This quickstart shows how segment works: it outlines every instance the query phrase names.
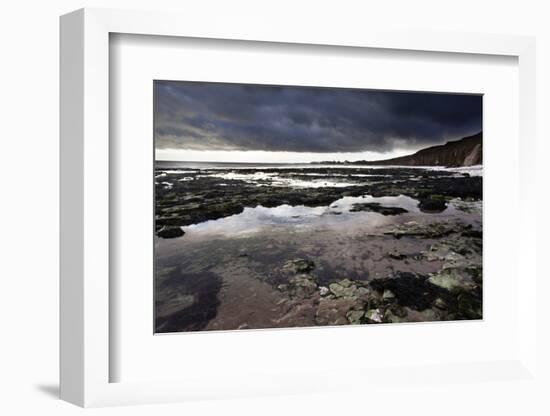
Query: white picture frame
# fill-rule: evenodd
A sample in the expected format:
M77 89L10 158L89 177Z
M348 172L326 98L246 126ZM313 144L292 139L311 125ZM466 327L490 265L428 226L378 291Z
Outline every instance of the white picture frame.
M367 29L331 32L313 22L306 33L299 27L252 23L237 27L222 19L211 25L200 19L189 19L178 14L96 9L82 9L61 17L61 271L61 337L60 341L61 375L60 398L83 407L181 401L202 398L252 396L266 394L321 392L350 388L352 382L342 383L342 379L361 379L374 385L397 375L412 385L418 381L432 383L448 378L481 383L479 378L469 379L471 373L484 373L482 379L538 382L536 354L537 332L535 291L537 277L535 250L528 250L535 242L536 218L526 210L535 194L530 179L535 167L535 40L529 37L483 34L382 31ZM411 369L371 369L368 382L360 372L344 368L326 378L326 382L305 383L312 375L279 374L268 379L231 383L233 376L227 373L218 384L206 379L139 383L110 382L110 363L117 358L110 349L110 272L111 262L109 249L110 205L109 111L109 36L114 33L178 37L275 42L283 44L330 45L336 47L375 48L460 54L504 55L518 58L519 69L519 107L521 227L518 231L519 241L532 243L518 244L518 257L523 275L517 295L519 331L517 355L506 360L460 364L449 362L436 366L419 364L410 380L403 375Z

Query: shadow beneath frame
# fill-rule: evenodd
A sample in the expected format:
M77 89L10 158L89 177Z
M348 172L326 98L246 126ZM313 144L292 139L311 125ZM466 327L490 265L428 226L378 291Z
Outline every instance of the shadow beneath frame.
M57 384L38 384L40 385L35 385L35 389L40 392L49 397L55 399L59 399L59 385Z

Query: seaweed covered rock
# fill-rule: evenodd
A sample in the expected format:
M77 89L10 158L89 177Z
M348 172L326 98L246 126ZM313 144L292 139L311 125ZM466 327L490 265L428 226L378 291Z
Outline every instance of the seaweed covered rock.
M285 283L278 285L278 289L282 291L286 291L291 298L306 298L318 293L319 291L318 285L316 279L311 273L315 267L315 263L310 260L299 258L286 261L280 270Z
M406 236L422 238L439 238L448 236L452 234L459 233L472 229L472 225L468 224L456 223L445 221L426 223L421 223L414 221L410 221L395 226L386 231L385 234L393 236L398 239Z
M433 274L428 278L428 282L434 285L450 291L469 291L475 289L478 284L475 280L480 281L481 267L476 265L460 266L448 265L443 268L437 273Z
M285 263L283 267L283 271L291 273L309 273L315 269L315 263L311 260L299 258L290 260Z
M294 277L290 278L287 287L287 289L291 297L308 297L318 292L318 286L313 276L305 274L301 274Z
M346 314L346 318L347 318L350 324L358 324L362 323L362 319L366 313L362 310L351 310Z
M350 298L361 298L368 294L368 289L365 288L361 283L352 281L349 279L344 279L338 282L332 283L329 285L329 289L333 296L337 297Z

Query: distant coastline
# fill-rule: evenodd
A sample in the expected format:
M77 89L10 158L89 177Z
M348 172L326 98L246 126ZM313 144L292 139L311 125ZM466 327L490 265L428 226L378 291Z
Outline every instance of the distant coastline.
M478 165L482 165L482 131L477 134L453 141L450 141L442 145L427 147L407 156L373 161L360 160L356 161L331 161L311 162L311 164L318 165L355 165L374 166L379 165L408 166L434 166L461 167Z
M336 160L289 163L265 162L234 162L194 161L177 161L159 160L155 161L155 168L161 168L195 167L199 168L222 167L230 168L235 167L284 167L335 166L342 167L349 166L358 167L363 166L367 167L386 166L421 167L464 167L482 165L482 131L477 134L436 146L427 147L409 155L394 158L378 160L361 160L351 161L347 160L341 161Z

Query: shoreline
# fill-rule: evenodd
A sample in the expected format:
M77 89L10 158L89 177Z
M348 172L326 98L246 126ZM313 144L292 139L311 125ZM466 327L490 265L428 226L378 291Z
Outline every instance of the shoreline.
M327 168L317 166L313 168L261 168L175 169L168 174L164 168L156 171L156 238L155 315L157 332L246 329L471 319L482 319L482 177L462 173L416 168L385 168L383 173L371 167L355 169L335 167Z

